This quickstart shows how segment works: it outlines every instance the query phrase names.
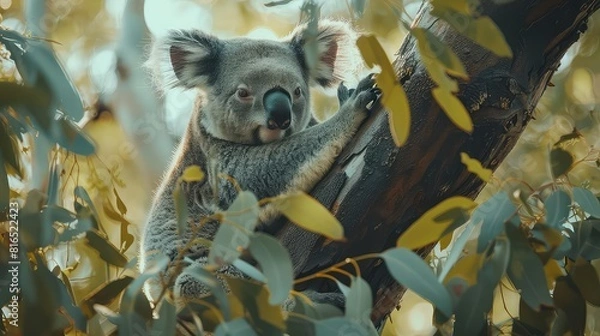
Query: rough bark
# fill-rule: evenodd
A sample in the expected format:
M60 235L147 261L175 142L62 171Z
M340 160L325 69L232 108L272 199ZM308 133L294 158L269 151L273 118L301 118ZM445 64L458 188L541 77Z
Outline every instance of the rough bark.
M395 146L389 132L387 116L384 111L372 116L356 138L344 151L329 174L313 189L312 194L330 208L344 226L347 242L329 242L286 222L277 235L291 252L297 276L308 275L351 257L384 250L394 246L398 237L424 212L446 198L457 195L475 198L483 187L483 182L465 169L460 160L459 152L465 152L489 168L496 169L513 147L532 116L533 110L546 87L562 56L586 28L587 19L600 5L600 0L516 0L505 4L494 4L508 1L482 1L482 13L491 17L501 30L514 53L514 59L500 58L459 34L444 22L431 16L426 6L420 12L414 25L428 28L455 51L461 59L471 78L469 82L461 83L459 97L471 112L476 129L470 135L457 129L448 119L432 97L429 90L434 86L419 58L415 39L409 36L402 45L394 62L398 77L407 93L411 109L411 133L407 144L399 149ZM405 290L392 279L381 260L373 259L360 262L362 276L370 283L374 294L374 308L372 319L378 326L398 304ZM336 285L327 279L316 279L305 285L323 292L335 291ZM418 252L424 258L430 251L429 247Z

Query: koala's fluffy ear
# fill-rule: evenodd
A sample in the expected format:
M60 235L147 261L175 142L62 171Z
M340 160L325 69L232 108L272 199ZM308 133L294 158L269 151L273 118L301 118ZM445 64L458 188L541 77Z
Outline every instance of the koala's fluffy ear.
M317 55L310 55L309 39L306 25L299 26L292 32L290 41L292 48L298 52L302 62L308 67L307 61L309 57L313 57L317 63L311 69L309 68L311 80L317 84L327 88L340 83L339 82L347 79L348 75L355 75L361 61L360 55L356 46L356 42L357 34L347 23L338 21L326 20L319 20L316 39L316 51Z
M164 38L155 42L150 58L146 65L152 69L155 74L155 78L159 87L173 87L182 86L188 88L200 87L202 88L214 82L219 59L219 53L222 47L222 41L215 37L197 30L191 30L187 31L172 31Z

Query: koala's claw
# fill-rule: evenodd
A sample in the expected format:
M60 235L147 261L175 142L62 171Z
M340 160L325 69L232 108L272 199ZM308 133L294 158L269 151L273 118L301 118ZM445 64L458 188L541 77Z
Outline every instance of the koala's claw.
M379 108L380 105L381 89L377 88L374 76L376 74L371 73L360 81L355 89L349 89L342 83L338 88L338 99L341 106L347 103L351 103L353 107L352 109L357 109L368 113Z
M375 82L374 73L371 73L359 82L356 88L356 91L364 91L372 88L375 86Z
M348 88L345 86L343 82L339 85L337 92L338 100L341 107L349 98L351 94Z

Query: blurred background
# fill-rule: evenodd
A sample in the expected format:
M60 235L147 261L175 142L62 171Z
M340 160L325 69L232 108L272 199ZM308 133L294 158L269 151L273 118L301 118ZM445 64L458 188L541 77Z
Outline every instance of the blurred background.
M62 163L63 189L81 185L88 191L98 210L102 223L112 242L123 250L128 259L136 258L139 237L153 193L189 118L195 92L175 89L160 95L152 88L148 74L141 67L151 40L174 28L194 28L210 32L222 38L244 35L260 38L274 38L286 36L299 21L302 1L297 0L285 5L268 7L260 0L148 0L144 1L106 0L0 0L0 23L3 27L50 40L65 69L77 87L86 108L86 117L80 123L96 144L96 154L90 157L64 157ZM575 129L583 136L568 148L579 161L590 157L590 146L600 148L600 50L600 17L597 13L588 24L589 29L565 56L535 112L535 116L513 151L496 172L497 182L489 185L479 196L481 202L502 187L502 181L524 180L533 188L551 180L548 156L551 145ZM392 59L406 33L399 19L410 23L421 5L420 1L402 1L392 0L364 1L364 12L359 16L347 0L322 0L321 16L341 18L352 23L360 31L374 33ZM77 300L117 274L83 243L76 241L52 252L52 262L70 271L71 284ZM385 330L386 335L432 335L435 330L431 324L432 306L409 292L401 303L401 310L393 315ZM600 192L600 163L591 161L578 164L570 176L574 185L587 184L594 193ZM507 287L494 305L494 323L501 324L518 314L518 299ZM315 90L313 97L314 108L318 118L325 118L337 109L337 99L330 93ZM18 74L12 61L0 54L0 77L13 82ZM590 335L600 335L598 312L589 308L588 324ZM10 181L19 188L27 191L43 181ZM443 260L446 254L437 247L431 259L433 264ZM64 204L72 204L71 196L65 195Z

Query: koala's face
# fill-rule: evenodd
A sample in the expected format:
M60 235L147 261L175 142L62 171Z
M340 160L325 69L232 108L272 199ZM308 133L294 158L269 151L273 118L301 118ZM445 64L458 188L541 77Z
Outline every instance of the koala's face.
M199 123L214 137L233 142L248 144L261 144L279 140L306 128L312 116L310 110L309 84L313 83L326 87L338 83L343 68L341 55L354 37L351 30L343 23L325 21L319 28L315 43L316 63L311 69L307 64L306 41L303 28L297 29L288 40L280 41L258 40L243 38L224 40L196 31L173 31L162 45L176 78L175 84L191 88L198 87L205 92L206 98L198 120L191 121Z
M237 39L223 42L220 57L218 75L214 77L214 84L208 86L206 103L203 108L201 121L206 130L216 137L238 143L257 144L274 141L304 129L310 120L308 80L307 75L294 52L286 43L271 41L263 41L244 39Z

